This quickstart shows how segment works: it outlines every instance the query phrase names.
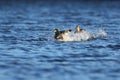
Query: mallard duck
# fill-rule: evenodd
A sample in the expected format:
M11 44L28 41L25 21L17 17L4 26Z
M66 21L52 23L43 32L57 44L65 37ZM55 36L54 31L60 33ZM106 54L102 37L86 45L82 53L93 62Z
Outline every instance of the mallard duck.
M80 33L84 31L84 29L81 29L79 25L77 27L76 25L75 31L76 29L75 33Z
M53 32L55 33L54 38L57 40L61 40L65 39L65 36L64 35L69 32L71 32L71 30L65 30L59 31L58 29L54 29Z

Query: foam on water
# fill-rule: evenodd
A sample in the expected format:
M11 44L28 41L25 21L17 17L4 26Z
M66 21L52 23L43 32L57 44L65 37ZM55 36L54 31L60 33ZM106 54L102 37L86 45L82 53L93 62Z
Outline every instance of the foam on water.
M83 31L82 33L74 33L73 31L71 32L65 33L65 35L63 35L64 39L62 40L58 40L61 41L86 41L98 38L103 38L107 37L107 34L104 29L100 29L96 32L87 31Z

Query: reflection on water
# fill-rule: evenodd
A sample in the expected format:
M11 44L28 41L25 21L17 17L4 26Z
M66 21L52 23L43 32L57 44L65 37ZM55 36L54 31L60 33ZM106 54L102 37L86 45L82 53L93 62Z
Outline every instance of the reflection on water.
M80 79L85 80L120 80L120 62L119 58L120 56L119 51L120 53L120 30L119 24L120 20L120 13L119 9L120 9L119 1L117 2L99 2L62 2L58 2L35 2L31 3L31 2L27 3L23 2L18 3L16 2L1 2L0 11L0 79L5 80L9 80L7 79L14 80L59 80L63 79L68 80L76 80ZM96 33L99 28L103 27L107 33L107 38L99 38L88 41L81 41L63 42L54 40L54 34L52 31L55 27L61 30L66 29L74 29L79 23L83 29L89 30Z

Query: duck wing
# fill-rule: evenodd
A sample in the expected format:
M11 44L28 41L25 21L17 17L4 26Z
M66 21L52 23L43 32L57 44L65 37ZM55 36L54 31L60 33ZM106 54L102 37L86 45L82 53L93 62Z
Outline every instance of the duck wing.
M61 34L57 36L57 39L59 39L63 40L63 34Z

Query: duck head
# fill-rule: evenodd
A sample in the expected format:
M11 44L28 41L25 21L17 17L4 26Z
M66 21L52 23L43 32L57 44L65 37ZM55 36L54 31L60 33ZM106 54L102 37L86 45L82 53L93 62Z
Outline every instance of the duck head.
M54 29L53 32L55 33L59 32L58 29Z
M81 29L79 25L77 26L75 27L77 28L75 28L78 33Z
M53 32L55 33L54 38L57 39L59 38L57 37L61 34L60 33L58 29L54 29Z

